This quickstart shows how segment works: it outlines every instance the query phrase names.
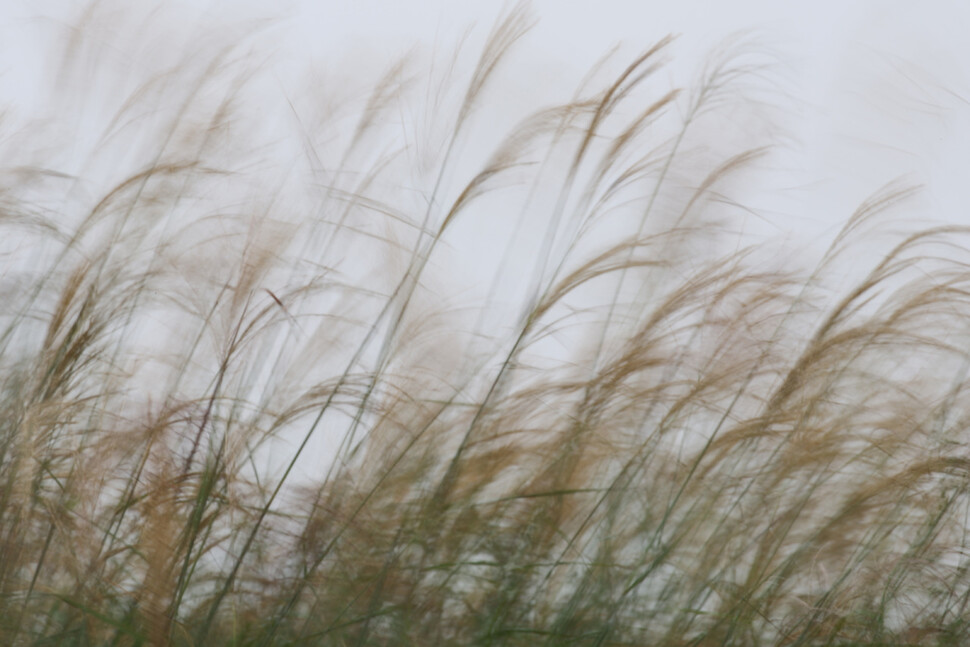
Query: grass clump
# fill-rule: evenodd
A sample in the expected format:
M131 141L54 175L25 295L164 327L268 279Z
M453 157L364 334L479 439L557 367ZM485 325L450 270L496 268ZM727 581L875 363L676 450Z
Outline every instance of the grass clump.
M249 112L266 83L238 48L196 51L134 88L99 89L97 110L81 104L76 124L94 143L90 153L7 144L1 222L6 231L0 337L0 636L9 645L650 644L960 644L967 628L968 459L965 439L970 286L964 228L951 227L904 234L857 278L843 283L846 261L887 210L905 204L906 190L889 187L858 209L811 270L780 269L760 261L757 248L732 249L733 191L768 153L746 123L730 131L738 106L753 109L763 70L752 56L715 54L696 84L673 89L659 79L672 42L659 42L603 83L606 63L566 103L536 112L511 130L482 164L468 145L487 94L529 21L519 8L496 25L470 77L454 98L442 89L432 124L394 123L409 105L408 65L395 65L368 96L342 106L287 97L283 136ZM474 307L440 297L455 242L486 231L508 236L507 247L484 250L497 273ZM111 117L95 136L88 110Z

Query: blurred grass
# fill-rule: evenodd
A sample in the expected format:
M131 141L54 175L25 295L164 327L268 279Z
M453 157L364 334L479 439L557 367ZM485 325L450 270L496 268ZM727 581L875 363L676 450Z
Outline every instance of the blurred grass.
M12 645L248 645L483 644L681 645L964 644L968 614L967 354L970 275L963 227L903 233L859 274L858 244L880 230L880 214L905 207L908 189L889 186L859 208L811 270L767 266L754 248L732 249L733 187L768 154L765 140L721 154L735 110L752 107L766 71L738 45L715 53L695 84L675 89L659 79L672 41L659 42L599 87L608 60L565 105L542 109L513 129L478 168L466 138L489 108L483 99L529 22L520 6L496 25L469 79L450 78L429 132L396 123L414 83L406 63L394 65L369 96L319 115L320 105L286 97L286 131L294 160L272 158L259 143L263 85L238 48L196 52L130 91L96 97L116 110L75 173L56 146L5 144L1 219L8 242L0 286L0 643ZM508 247L460 253L497 260L495 281L479 303L457 305L441 297L454 230L470 220L509 236ZM82 31L67 60L79 65Z

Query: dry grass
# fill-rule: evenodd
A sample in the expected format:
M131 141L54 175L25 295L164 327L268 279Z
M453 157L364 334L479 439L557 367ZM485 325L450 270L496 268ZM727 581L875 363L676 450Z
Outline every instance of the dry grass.
M418 81L399 63L365 97L321 114L314 103L288 102L284 172L260 142L259 117L246 112L265 87L240 49L196 52L139 86L97 96L114 114L76 167L57 150L6 140L1 217L7 240L0 326L0 642L7 645L583 644L962 644L970 616L967 421L970 276L965 230L953 227L905 235L849 285L841 282L846 262L888 209L903 209L907 191L889 187L860 208L809 272L765 266L753 249L731 250L732 183L757 167L765 141L728 152L712 136L735 107L751 107L764 71L739 48L714 56L697 83L677 90L659 79L672 43L660 42L603 84L607 63L566 104L540 111L514 128L480 167L464 142L506 56L526 31L527 16L518 8L495 28L469 80L447 79L431 125L395 124ZM500 271L481 303L456 305L437 297L453 236L470 218L509 235L508 250L483 250ZM83 57L83 30L69 53Z

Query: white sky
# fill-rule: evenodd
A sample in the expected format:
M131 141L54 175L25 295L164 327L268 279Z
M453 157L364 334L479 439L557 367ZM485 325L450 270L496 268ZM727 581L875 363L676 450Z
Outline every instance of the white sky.
M682 65L698 66L711 46L734 31L748 31L778 57L780 75L786 79L793 99L785 129L796 139L789 156L776 162L799 172L793 184L805 189L772 199L796 230L815 217L840 222L869 194L899 175L925 185L937 218L959 222L970 197L966 176L970 159L970 3L947 1L928 2L819 0L808 2L687 0L676 2L541 0L532 4L538 22L514 58L561 84L566 93L600 56L616 43L631 57L668 33L681 34L673 52ZM403 47L412 41L431 43L454 35L474 19L487 28L497 13L498 2L392 2L368 0L329 18L328 3L306 2L302 33L306 41L334 48Z
M778 58L779 73L788 80L793 100L788 127L802 149L794 152L793 165L805 166L812 183L831 184L835 200L850 199L841 209L849 209L885 182L903 174L929 185L930 192L941 201L946 219L958 218L958 204L970 204L963 178L970 156L970 3L949 0L922 2L883 0L817 0L809 2L685 0L677 2L537 0L531 4L538 22L514 56L515 64L533 67L545 83L563 83L562 92L569 92L592 64L616 43L631 57L670 32L681 35L674 50L677 60L688 66L698 66L709 48L725 36L740 30L749 32ZM487 1L422 0L418 1L360 0L350 3L308 1L294 4L299 46L321 52L400 53L413 43L450 45L466 26L477 22L481 31L487 30L506 3Z
M786 97L781 128L791 139L770 160L777 173L748 204L766 215L779 233L831 231L866 197L895 177L926 185L918 214L927 221L961 222L970 199L970 183L965 181L970 145L970 3L942 0L917 3L891 0L818 0L810 2L682 0L678 2L535 0L530 4L537 24L513 52L511 70L497 97L524 112L568 97L591 66L614 45L620 45L619 61L626 61L668 33L681 34L672 51L675 65L687 70L699 67L710 48L728 34L745 30L778 62L774 71ZM222 0L158 3L141 0L108 5L135 7L152 20L189 26L202 21L221 27L249 18L281 18L262 42L277 49L280 77L298 78L309 60L322 61L332 73L353 65L374 75L415 45L427 55L421 62L446 59L463 33L474 25L472 45L479 43L508 3L491 0L284 0ZM29 105L32 86L44 72L38 53L67 29L84 4L68 1L0 0L0 98ZM191 31L192 37L205 37L205 27Z

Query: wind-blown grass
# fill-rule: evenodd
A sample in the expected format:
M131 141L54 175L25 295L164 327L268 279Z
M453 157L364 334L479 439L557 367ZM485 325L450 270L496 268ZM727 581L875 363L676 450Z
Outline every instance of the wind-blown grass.
M175 67L122 96L79 175L58 154L7 146L1 221L8 241L0 316L0 640L9 645L582 644L961 644L970 610L966 415L970 278L964 228L950 227L905 234L849 284L840 280L860 238L879 230L879 214L905 205L907 190L888 188L859 208L810 271L767 266L754 248L733 249L731 188L767 154L760 141L721 155L734 106L752 107L764 70L739 50L714 55L697 83L678 90L660 79L672 42L661 41L598 86L607 63L563 105L542 109L513 128L478 169L464 145L504 60L527 29L527 16L518 8L497 25L457 99L441 96L434 124L399 138L410 82L407 64L394 65L357 110L335 108L326 120L287 96L291 160L267 159L251 114L254 68L232 48ZM482 250L499 268L481 303L461 309L437 298L453 235L471 218L510 224L508 249Z

